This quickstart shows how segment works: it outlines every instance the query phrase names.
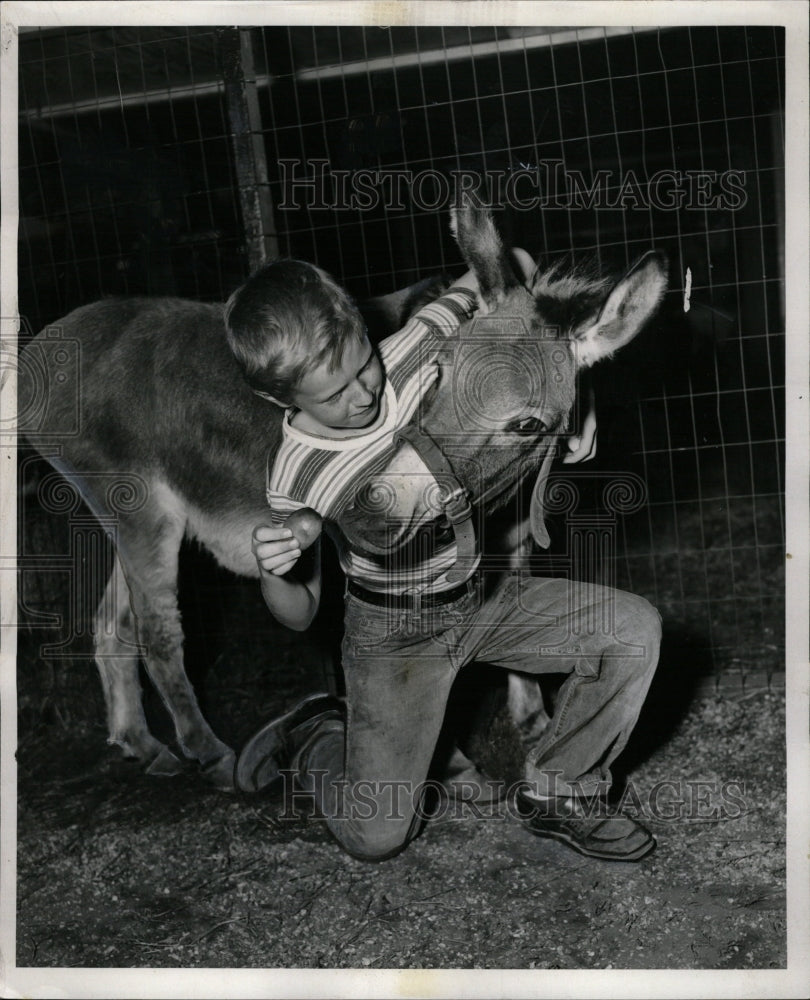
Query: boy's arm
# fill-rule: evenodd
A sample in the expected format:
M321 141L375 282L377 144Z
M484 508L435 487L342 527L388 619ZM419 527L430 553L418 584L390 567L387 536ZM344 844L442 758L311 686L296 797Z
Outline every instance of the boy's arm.
M291 629L302 631L309 627L318 610L321 592L320 536L323 521L316 513L273 489L268 481L269 522L256 526L252 536L252 550L258 564L262 594L269 609L277 620Z
M318 610L321 593L321 571L320 540L318 539L302 552L301 545L289 528L262 524L253 529L252 549L259 568L262 594L270 611L279 622L296 631L303 631L310 625Z
M489 312L489 307L481 297L479 283L474 270L470 269L457 279L454 279L451 285L441 297L425 306L412 318L411 323L415 320L430 323L433 319L431 306L449 306L458 314L459 310L464 310L458 322L449 321L434 323L445 334L453 332L465 319L469 319L476 311L480 316ZM528 252L518 247L511 250L510 254L515 271L521 283L526 283L532 276L536 268L535 262ZM455 294L461 289L470 294L461 296ZM446 297L453 301L445 301Z
M448 337L453 335L463 323L472 318L480 304L477 292L477 282L471 270L457 281L438 298L421 307L406 323L399 331L381 341L380 350L383 358L412 350L426 337L431 336Z

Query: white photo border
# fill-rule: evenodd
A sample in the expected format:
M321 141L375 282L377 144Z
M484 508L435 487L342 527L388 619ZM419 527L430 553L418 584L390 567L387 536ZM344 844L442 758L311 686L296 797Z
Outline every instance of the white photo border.
M0 572L2 623L2 663L0 671L2 813L0 817L0 995L7 997L353 997L357 996L484 997L805 997L810 979L810 926L808 790L810 786L810 747L808 743L808 460L810 433L808 414L808 291L810 218L808 214L808 6L789 0L740 0L584 2L419 2L206 2L30 2L11 0L2 4L0 34L2 233L0 237L0 314L3 344L16 341L17 291L17 28L27 26L283 24L328 25L477 25L657 26L711 24L782 25L786 27L786 191L790 196L786 220L787 377L786 382L787 649L786 662L788 777L788 968L784 970L722 971L701 970L513 971L402 970L88 969L17 968L15 964L16 874L16 776L15 655L16 573ZM13 449L3 447L0 504L0 554L16 551L16 475ZM5 422L16 414L16 387L13 371L0 397L0 416Z

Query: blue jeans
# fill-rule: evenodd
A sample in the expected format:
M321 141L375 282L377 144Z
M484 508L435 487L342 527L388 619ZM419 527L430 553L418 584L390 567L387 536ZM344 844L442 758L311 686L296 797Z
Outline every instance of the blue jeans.
M416 614L409 611L377 607L347 594L343 654L347 716L345 730L333 721L310 743L301 767L309 776L302 775L335 838L352 856L380 861L399 852L419 827L419 789L426 777L442 724L448 694L458 671L466 664L477 660L532 674L565 674L549 727L526 756L524 776L538 796L589 795L610 787L610 765L625 745L641 709L657 663L661 632L659 613L645 600L629 593L563 579L508 576L486 587L479 581L454 603Z

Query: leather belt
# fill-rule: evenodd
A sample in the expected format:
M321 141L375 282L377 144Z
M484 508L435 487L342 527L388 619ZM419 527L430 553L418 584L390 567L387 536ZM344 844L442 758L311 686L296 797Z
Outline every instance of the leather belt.
M405 594L401 595L370 591L351 580L347 581L347 592L362 601L375 606L404 610L422 610L449 604L472 592L477 582L477 574L462 584L441 592L425 594Z

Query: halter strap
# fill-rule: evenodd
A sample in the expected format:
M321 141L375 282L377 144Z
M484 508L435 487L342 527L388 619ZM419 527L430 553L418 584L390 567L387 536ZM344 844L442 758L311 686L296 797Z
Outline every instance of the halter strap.
M446 572L446 579L450 584L463 580L475 562L476 552L476 541L472 518L473 509L468 491L459 481L435 439L423 429L411 424L401 429L395 436L395 443L406 442L414 449L437 481L446 480L451 488L442 496L441 503L444 517L453 529L456 547L456 561L451 569Z
M450 487L441 500L443 515L453 530L457 552L456 562L446 574L447 581L453 583L463 580L470 567L474 565L476 553L476 541L472 518L473 504L480 505L503 489L502 484L496 482L479 496L471 499L468 491L460 482L436 440L422 428L410 424L398 431L394 438L395 445L403 441L412 446L436 480L443 479ZM548 447L533 489L530 508L532 532L539 545L546 548L550 543L543 516L543 497L551 464L555 454L555 447Z

